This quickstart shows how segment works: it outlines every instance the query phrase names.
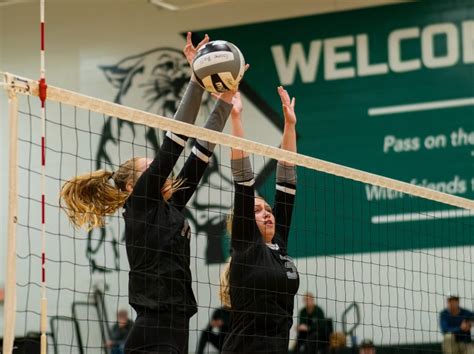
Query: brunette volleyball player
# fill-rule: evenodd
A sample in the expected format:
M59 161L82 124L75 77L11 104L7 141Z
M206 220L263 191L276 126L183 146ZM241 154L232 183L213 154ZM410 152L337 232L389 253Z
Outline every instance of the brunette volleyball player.
M281 161L277 163L275 205L273 210L263 198L255 196L254 177L249 156L241 150L231 149L231 164L235 187L234 204L231 225L231 260L221 279L221 298L224 304L231 309L230 329L223 347L223 353L287 353L294 305L294 298L299 286L299 278L297 270L292 260L287 253L287 246L296 189L296 175L295 166ZM295 102L281 86L278 90L283 107L285 123L281 148L296 152L296 134L295 130L296 118L294 110ZM234 98L234 108L232 112L232 134L242 138L244 134L241 118L242 105L237 94Z

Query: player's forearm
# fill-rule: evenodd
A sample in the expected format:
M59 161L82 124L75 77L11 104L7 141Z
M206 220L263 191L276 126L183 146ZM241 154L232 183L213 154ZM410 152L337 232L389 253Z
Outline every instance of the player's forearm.
M223 94L220 99L216 103L209 117L204 126L205 128L216 131L222 132L232 109L232 102L227 99L223 99ZM215 144L205 141L206 140L197 139L197 143L203 147L210 152L214 151Z
M281 148L292 152L297 152L296 135L296 131L295 124L289 123L285 123L283 136L282 139ZM282 164L289 166L293 166L293 164L291 164L281 161Z
M180 121L185 122L190 124L194 124L198 113L200 108L202 97L204 90L196 81L190 80L184 95L182 99L174 116L174 119Z
M238 137L243 138L244 136L244 130L243 126L242 121L240 118L240 113L237 117L237 115L232 115L232 130L231 128L232 135ZM245 152L241 150L232 148L231 151L231 159L234 160L238 160L248 156L249 155Z

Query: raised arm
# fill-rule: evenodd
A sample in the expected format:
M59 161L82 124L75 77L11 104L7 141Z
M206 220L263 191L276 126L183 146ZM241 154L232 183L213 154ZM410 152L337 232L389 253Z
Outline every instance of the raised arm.
M261 238L256 231L255 214L254 210L255 206L254 175L248 154L241 150L231 149L231 166L235 187L231 242L232 248L238 251L246 249ZM234 107L231 114L232 126L232 134L237 137L244 137L244 131L241 116L243 108L239 92L234 97Z
M277 165L276 182L275 209L276 231L276 241L281 247L286 249L290 228L293 209L296 191L296 167L292 164L280 160ZM294 109L295 105L295 98L290 99L288 93L284 88L279 86L278 91L282 104L285 122L281 148L289 151L296 152L296 117Z
M173 202L178 209L182 210L193 195L205 171L216 145L200 139L197 139L192 149L192 153L186 162L178 177L184 182L181 189L174 193L173 198ZM240 102L240 94L237 92L229 91L213 97L218 99L204 127L208 129L222 132L236 100ZM247 63L245 70L249 67ZM238 99L233 98L238 95Z
M284 117L284 129L282 141L281 146L282 149L287 150L293 152L297 152L296 137L296 126L295 103L295 98L290 99L288 92L281 86L277 88L281 100ZM282 161L278 163L288 166L293 166L295 165Z
M136 196L145 197L148 199L157 200L162 198L161 190L166 180L169 176L172 170L184 148L187 137L175 134L171 132L167 132L160 148L157 154L147 170L142 175L135 184L132 195ZM202 96L204 91L200 86L192 75L184 95L173 118L173 119L194 125L201 104ZM191 63L198 49L210 40L207 36L195 48L191 41L191 33L189 32L187 38L187 42L183 51L189 63Z
M183 184L180 189L173 194L173 202L176 208L182 210L193 195L207 167L216 145L203 140L197 139L192 149L192 152L186 161L181 171L178 176L178 179L182 180ZM232 99L235 92L226 92L220 95L209 117L204 126L205 128L221 132L224 128L232 108Z
M233 99L233 108L231 112L232 122L232 127L231 132L233 136L244 138L244 130L242 120L242 116L243 106L240 92L237 92ZM249 154L241 150L231 148L231 160L241 160Z

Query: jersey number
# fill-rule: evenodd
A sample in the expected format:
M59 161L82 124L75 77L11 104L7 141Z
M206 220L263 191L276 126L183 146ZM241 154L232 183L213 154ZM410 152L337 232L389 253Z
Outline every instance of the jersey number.
M284 264L287 270L286 274L288 279L298 279L298 276L297 269L293 262L292 258L286 255L287 256L284 256L280 255L280 259L286 262Z

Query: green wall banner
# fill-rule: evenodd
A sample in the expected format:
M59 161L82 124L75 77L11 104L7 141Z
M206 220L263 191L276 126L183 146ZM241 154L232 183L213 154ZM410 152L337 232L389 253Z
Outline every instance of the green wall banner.
M276 90L277 85L284 85L296 99L298 147L300 153L471 199L474 192L474 2L461 1L427 1L402 4L201 31L195 35L200 38L207 32L212 39L226 39L240 48L251 67L241 88L244 94L259 106L269 119L282 126L280 103ZM400 193L299 169L299 187L290 248L290 253L298 257L331 254L367 252L474 244L474 213L456 210L447 206L405 196ZM260 187L260 192L271 199L274 175L270 175ZM251 117L246 124L251 130Z

